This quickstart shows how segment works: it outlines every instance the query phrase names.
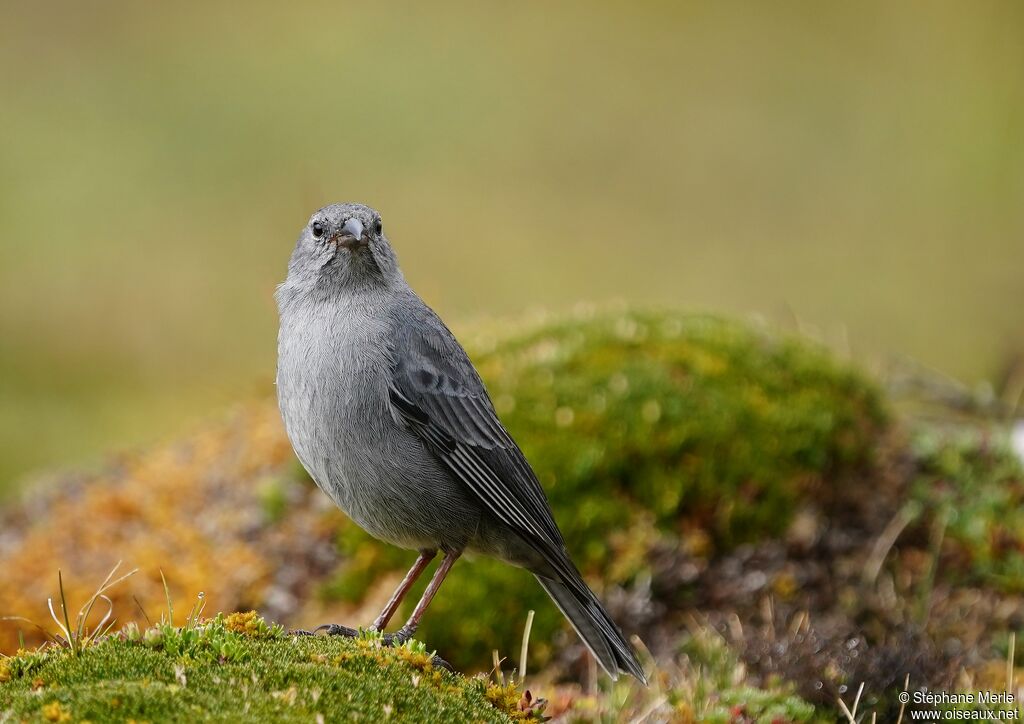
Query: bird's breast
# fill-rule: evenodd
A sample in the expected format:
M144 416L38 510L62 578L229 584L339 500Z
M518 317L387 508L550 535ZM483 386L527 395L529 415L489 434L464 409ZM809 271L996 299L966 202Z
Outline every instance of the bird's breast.
M382 320L343 305L320 305L299 313L283 315L279 337L277 389L280 407L287 432L298 456L316 480L324 487L328 479L351 478L352 458L366 454L380 440L390 417L387 399L387 383L390 373L388 328Z

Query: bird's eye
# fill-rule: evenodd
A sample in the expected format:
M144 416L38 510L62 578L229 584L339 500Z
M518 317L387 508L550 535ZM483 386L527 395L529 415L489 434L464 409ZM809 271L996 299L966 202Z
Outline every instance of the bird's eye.
M315 221L312 225L312 233L315 238L319 238L323 236L324 232L324 226L319 221Z
M375 225L375 233L379 236L382 232L382 223L381 219L377 218Z

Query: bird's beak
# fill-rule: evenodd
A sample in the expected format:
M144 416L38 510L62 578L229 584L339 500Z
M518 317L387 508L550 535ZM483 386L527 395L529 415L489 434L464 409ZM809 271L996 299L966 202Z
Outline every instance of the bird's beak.
M353 242L357 243L362 241L364 232L364 227L361 221L354 217L346 221L341 230L342 233L341 242L348 241L346 237L350 237Z

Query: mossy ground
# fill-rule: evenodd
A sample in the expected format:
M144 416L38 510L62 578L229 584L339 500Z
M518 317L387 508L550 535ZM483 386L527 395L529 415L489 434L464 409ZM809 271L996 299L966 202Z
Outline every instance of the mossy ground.
M545 720L548 705L512 677L499 674L466 677L437 667L424 645L414 640L398 647L383 646L379 635L365 633L356 638L291 635L250 612L197 620L177 629L163 622L142 631L133 625L84 644L76 651L57 645L0 659L0 721L173 722L177 721L268 722L389 721L396 722L525 722ZM747 680L742 666L720 636L702 629L689 637L683 657L654 671L651 689L627 680L605 683L598 692L587 694L571 688L553 689L557 699L550 713L571 721L618 722L645 716L657 721L698 722L826 722L829 715L794 695L790 685L757 686Z
M278 629L246 626L257 619L236 614L178 629L160 625L147 630L128 629L85 647L77 656L65 648L49 648L37 653L22 653L10 659L0 659L0 720L59 721L142 721L305 722L350 720L412 722L439 721L510 722L533 718L518 705L522 694L515 686L501 687L482 678L470 679L433 667L429 654L415 642L399 648L384 647L374 638L353 639L287 635Z

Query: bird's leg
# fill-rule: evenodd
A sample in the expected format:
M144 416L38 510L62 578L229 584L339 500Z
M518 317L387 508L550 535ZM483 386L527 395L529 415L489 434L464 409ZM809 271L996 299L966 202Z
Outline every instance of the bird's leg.
M382 631L400 604L404 597L429 563L436 555L436 549L425 549L420 551L419 556L381 613L370 627L373 631ZM323 624L310 631L300 629L289 631L293 635L306 636L315 634L320 631L324 631L329 636L338 636L355 637L359 635L359 630L338 624Z
M372 630L381 631L385 628L409 590L436 555L436 549L425 549L420 551L419 556L372 625Z
M397 633L386 638L388 643L401 644L410 639L418 627L420 619L424 613L452 567L462 552L446 552L444 557L409 619Z

